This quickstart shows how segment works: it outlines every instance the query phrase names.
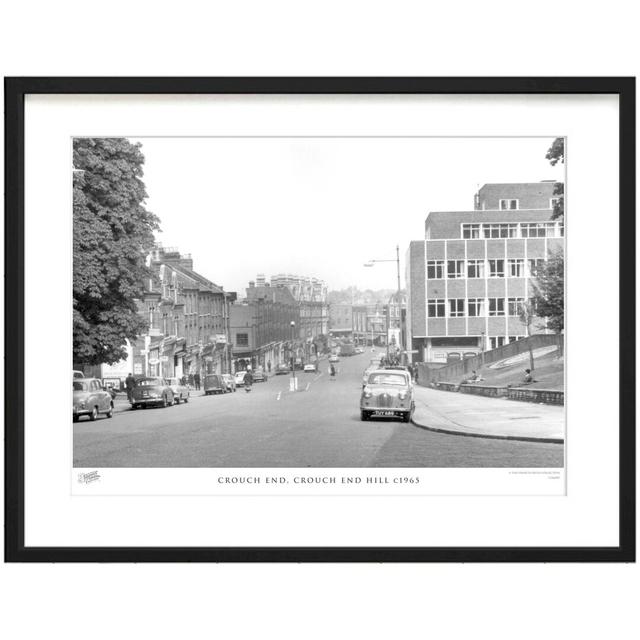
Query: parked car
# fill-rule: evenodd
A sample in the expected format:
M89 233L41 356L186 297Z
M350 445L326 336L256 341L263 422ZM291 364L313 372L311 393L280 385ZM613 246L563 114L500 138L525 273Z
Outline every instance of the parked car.
M267 381L267 377L262 369L258 369L252 372L253 377L253 381L254 383L259 382L265 382Z
M78 370L73 370L73 379L82 378L84 378L85 377L83 372Z
M362 347L358 346L356 347L355 348L355 352L356 354L360 354L364 353L364 349Z
M309 363L304 365L304 369L302 370L306 373L307 372L315 373L317 372L317 368L316 364L312 363Z
M284 363L281 363L276 366L275 371L275 375L284 375L290 373L290 366Z
M208 374L204 376L204 380L203 387L205 395L220 394L227 393L227 385L222 375L220 374Z
M414 409L413 386L409 373L404 371L384 369L378 369L370 373L366 384L363 388L360 402L361 420L365 421L373 417L399 417L405 422L409 422Z
M133 390L131 405L134 410L144 406L158 405L166 408L174 403L174 394L168 380L160 377L144 377L136 379L136 385Z
M329 357L328 361L331 363L336 363L340 362L338 355L333 354Z
M227 391L230 392L235 392L237 389L235 379L231 374L222 374L222 377L226 385Z
M95 378L73 378L73 421L77 422L81 416L86 415L90 421L95 421L99 414L104 414L108 418L113 417L113 401L109 392L104 389L100 380Z
M174 400L175 404L180 404L181 401L187 403L189 400L190 391L188 386L182 384L181 380L176 377L168 378L168 382L174 395Z
M235 374L235 378L234 379L237 387L245 386L244 385L244 377L246 373L246 371L240 371Z

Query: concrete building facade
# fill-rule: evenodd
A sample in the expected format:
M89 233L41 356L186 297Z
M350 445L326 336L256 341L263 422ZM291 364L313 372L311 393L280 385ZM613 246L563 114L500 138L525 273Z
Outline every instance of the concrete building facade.
M520 317L523 306L532 297L532 283L536 268L553 253L564 249L564 226L562 221L551 220L554 182L516 184L492 184L483 186L475 196L473 211L430 212L426 219L424 240L411 242L407 254L407 283L409 302L407 313L407 338L414 360L435 363L445 363L489 350L534 333L547 332L544 320L537 318L527 327ZM527 204L527 209L520 208L521 203Z

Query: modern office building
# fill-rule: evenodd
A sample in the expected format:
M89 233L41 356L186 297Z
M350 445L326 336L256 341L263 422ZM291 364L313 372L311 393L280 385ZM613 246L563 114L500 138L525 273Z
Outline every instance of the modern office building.
M564 248L564 221L551 219L554 202L554 182L484 185L474 197L474 210L462 211L430 212L426 218L424 240L411 242L407 254L407 285L409 301L407 312L407 339L414 361L444 363L494 348L534 333L548 333L544 320L535 317L528 328L521 318L522 305L532 297L532 281L536 268L552 254Z

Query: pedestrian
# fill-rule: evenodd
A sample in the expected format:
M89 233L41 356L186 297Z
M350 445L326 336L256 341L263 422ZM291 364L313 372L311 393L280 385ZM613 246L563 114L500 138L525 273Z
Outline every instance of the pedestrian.
M250 392L253 381L253 377L252 373L250 369L248 369L245 374L243 380L246 392Z
M199 373L195 373L194 378L195 389L198 390L200 390L200 379L201 381L200 375Z
M133 400L133 390L135 386L135 379L132 373L129 373L125 380L125 386L126 388L128 401L131 403Z
M193 373L189 373L188 378L188 383L191 388L194 388L194 377Z
M532 373L530 369L525 369L524 373L525 373L524 377L523 384L528 384L532 383L537 382L533 377Z
M270 359L267 363L267 367L269 375L271 372L271 362Z

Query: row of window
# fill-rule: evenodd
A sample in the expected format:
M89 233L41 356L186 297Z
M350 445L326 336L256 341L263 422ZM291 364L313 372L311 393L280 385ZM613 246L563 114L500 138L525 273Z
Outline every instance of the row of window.
M459 317L489 317L512 316L517 317L522 314L525 298L515 297L513 298L475 298L427 299L427 313L430 318L448 317L452 318Z
M527 260L528 273L525 272L525 259L492 259L486 260L480 259L464 260L460 259L450 260L433 260L427 261L427 279L437 279L450 278L454 279L469 278L478 278L517 277L521 278L527 275L534 277L537 271L544 262L543 258L536 258ZM445 275L445 261L446 263L446 277Z
M499 210L515 210L519 209L519 199L499 199ZM555 197L549 199L549 208L553 209L559 198Z
M466 239L495 238L529 238L564 237L564 224L561 222L521 222L519 223L466 223L462 224L462 237Z

